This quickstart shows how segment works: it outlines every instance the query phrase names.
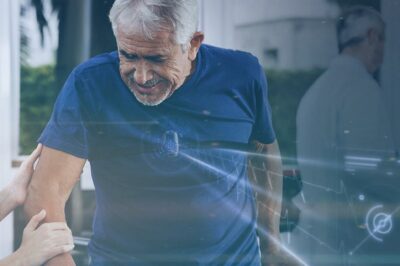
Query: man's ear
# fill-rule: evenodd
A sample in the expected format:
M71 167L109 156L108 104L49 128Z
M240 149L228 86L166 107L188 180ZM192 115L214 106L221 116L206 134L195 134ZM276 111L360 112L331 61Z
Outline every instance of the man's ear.
M372 28L367 31L367 35L365 36L367 36L368 44L372 45L376 43L379 39L379 34L377 30Z
M188 53L188 58L192 61L194 61L195 60L199 49L204 39L204 33L200 32L195 32L190 42L190 45Z

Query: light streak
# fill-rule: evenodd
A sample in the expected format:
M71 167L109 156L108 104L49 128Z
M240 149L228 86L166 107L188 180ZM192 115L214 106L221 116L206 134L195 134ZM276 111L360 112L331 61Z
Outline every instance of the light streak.
M370 163L356 162L352 162L346 161L345 164L347 165L358 166L362 166L376 168L377 166L378 165L374 163Z
M267 238L281 249L284 251L299 263L305 266L309 265L305 262L297 255L283 244L280 240L268 233L266 229L259 225L257 227L258 232L263 236ZM193 157L183 152L180 152L180 154L188 159L189 159L198 164L216 172L217 173L221 174L225 174L227 177L232 178L228 173L228 176L225 172L220 169L203 161ZM252 222L251 218L247 216L240 214L241 219L242 219L247 222ZM235 209L237 206L229 202L225 202L229 208ZM262 189L256 186L257 190L261 190ZM259 192L265 193L267 193L263 190Z
M376 162L380 162L383 160L380 158L369 157L353 156L345 156L345 159L348 160L363 161Z
M338 251L321 240L315 236L308 232L303 228L298 225L295 227L297 228L302 232L316 241L323 246L327 248L332 251L337 252L338 252Z
M263 228L258 227L258 232L260 233L265 237L266 237L272 242L284 251L289 255L293 257L293 259L297 260L297 262L302 264L304 266L308 266L308 264L301 258L287 247L278 239L270 234Z
M181 151L180 154L181 155L195 163L196 163L210 170L215 172L217 174L224 176L234 182L238 181L232 176L228 173L218 168L199 159L185 153ZM270 193L264 188L255 184L252 187L254 191L260 194L260 195L267 196L270 198L277 199L275 200L281 199L281 197L273 194L274 193Z

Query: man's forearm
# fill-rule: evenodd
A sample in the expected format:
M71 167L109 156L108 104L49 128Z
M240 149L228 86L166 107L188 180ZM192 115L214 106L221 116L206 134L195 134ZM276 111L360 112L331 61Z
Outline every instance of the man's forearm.
M24 205L24 211L27 218L30 218L37 213L42 209L45 209L47 214L45 220L47 222L65 222L65 215L64 211L67 197L63 196L60 192L55 184L51 184L44 189L43 184L32 183L29 187L28 192L28 196L26 201Z
M29 188L28 197L24 206L24 211L27 217L31 217L42 209L45 209L47 214L45 220L47 222L65 222L65 213L64 211L67 198L60 196L57 186L53 186L47 189L45 194L38 191L44 191L33 184ZM48 266L74 266L75 264L70 254L64 253L49 260L45 265Z
M79 179L85 160L44 146L42 151L40 160L36 168L33 176L29 185L27 198L24 205L24 211L28 218L39 212L42 208L46 210L46 215L45 222L65 222L65 215L64 211L66 203L74 186ZM72 258L69 254L63 254L52 259L45 264L47 265L68 266L75 265Z
M257 143L257 151L263 155L263 159L259 159L256 167L263 169L257 176L257 184L262 192L257 193L258 222L258 227L261 249L262 252L273 252L279 250L279 236L280 232L279 230L281 209L282 197L283 176L282 175L282 166L279 148L276 142L268 145L266 144Z

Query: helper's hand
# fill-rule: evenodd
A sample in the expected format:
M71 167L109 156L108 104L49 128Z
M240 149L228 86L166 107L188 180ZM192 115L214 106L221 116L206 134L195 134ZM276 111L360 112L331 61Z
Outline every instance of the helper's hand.
M24 203L27 196L27 190L29 183L34 171L34 167L35 163L39 157L41 152L42 146L40 143L33 152L29 156L21 165L16 175L10 183L10 187L13 192L13 196L16 202L18 206Z
M34 216L32 218L24 229L22 243L19 249L15 253L20 263L19 265L40 266L48 260L60 254L68 252L74 248L72 234L66 223L45 223L39 226L40 222L44 220L46 213L44 209L41 212Z

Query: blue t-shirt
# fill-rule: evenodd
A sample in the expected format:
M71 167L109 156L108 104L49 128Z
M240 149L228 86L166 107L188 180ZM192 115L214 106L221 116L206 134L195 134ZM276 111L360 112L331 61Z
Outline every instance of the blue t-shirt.
M47 146L90 161L96 192L96 209L93 226L93 235L89 247L93 265L257 265L260 259L255 227L256 214L254 196L247 177L246 156L244 152L212 145L215 143L247 144L253 139L267 144L273 142L275 138L271 122L270 110L267 98L267 86L263 70L256 58L247 53L202 45L198 53L195 72L173 95L158 106L151 107L140 104L121 79L119 72L119 60L116 52L101 55L87 61L75 69L69 77L56 102L52 116L39 141Z

